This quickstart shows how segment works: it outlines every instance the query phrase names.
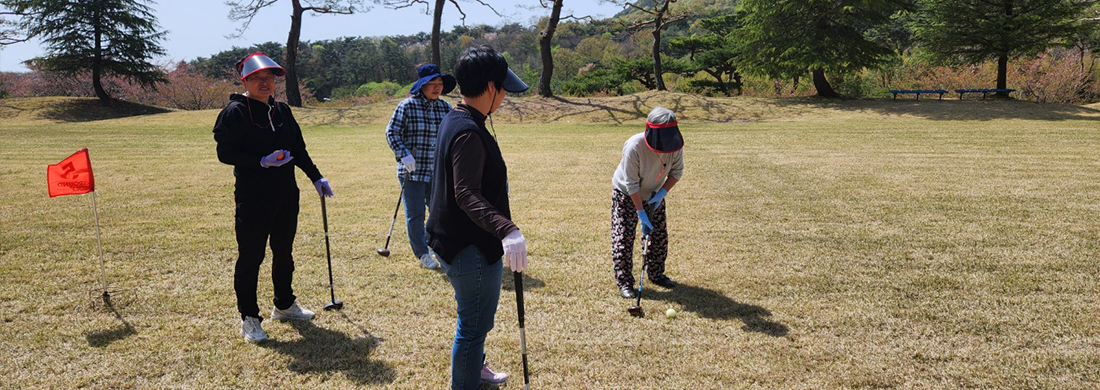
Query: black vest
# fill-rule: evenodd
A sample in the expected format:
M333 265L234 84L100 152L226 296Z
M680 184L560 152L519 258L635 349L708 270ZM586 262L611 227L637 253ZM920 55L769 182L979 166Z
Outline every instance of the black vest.
M452 144L457 136L466 132L473 132L482 142L486 156L482 177L482 194L488 202L507 218L511 219L508 198L507 171L499 146L484 125L485 117L472 109L460 106L446 115L441 122L436 145L435 164L431 182L431 197L429 207L429 216L426 223L429 244L442 260L449 264L457 253L468 246L475 245L486 258L489 264L499 261L503 253L501 241L495 234L476 225L456 203L452 162Z

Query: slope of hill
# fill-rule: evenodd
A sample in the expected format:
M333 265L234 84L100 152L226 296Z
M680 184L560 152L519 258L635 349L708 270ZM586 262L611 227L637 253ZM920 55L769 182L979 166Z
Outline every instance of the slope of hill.
M869 120L899 118L938 120L968 120L983 121L1003 119L1062 120L1100 118L1100 104L1077 106L1033 103L1024 101L966 100L912 100L894 101L887 99L824 99L811 97L775 99L742 97L707 97L680 93L651 91L627 96L593 98L533 97L509 98L493 117L496 123L592 123L601 124L642 123L650 110L659 105L672 109L681 121L698 122L799 121L827 119L844 120ZM90 98L51 98L0 99L0 118L8 123L45 121L50 122L78 122L130 117L151 124L188 123L213 123L217 110L191 111L174 111L128 102L117 101L105 106ZM294 109L295 116L303 126L321 126L332 125L385 127L399 99L351 107L327 107L322 104ZM457 103L458 96L445 96L446 101Z
M43 97L39 98L13 98L0 100L0 119L13 122L17 121L82 122L171 112L171 110L137 103L118 100L114 100L106 104L101 103L97 98L55 97Z

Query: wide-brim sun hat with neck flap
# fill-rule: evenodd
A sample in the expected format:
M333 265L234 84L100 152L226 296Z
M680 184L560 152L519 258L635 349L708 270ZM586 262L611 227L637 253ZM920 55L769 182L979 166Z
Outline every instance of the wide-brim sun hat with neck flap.
M258 71L265 69L271 69L275 76L281 77L285 75L285 70L273 60L265 54L260 52L256 52L249 55L242 59L237 65L239 75L242 80L246 78L250 75Z
M678 123L675 115L671 110L658 106L651 111L647 118L646 128L644 137L647 146L652 150L658 153L672 153L681 150L684 145L684 140L681 133L678 128Z
M436 64L428 63L420 65L417 69L418 79L409 90L409 94L415 95L421 92L422 87L430 81L438 77L441 78L444 84L442 94L450 93L456 86L456 80L452 75L446 74L442 74L439 68Z

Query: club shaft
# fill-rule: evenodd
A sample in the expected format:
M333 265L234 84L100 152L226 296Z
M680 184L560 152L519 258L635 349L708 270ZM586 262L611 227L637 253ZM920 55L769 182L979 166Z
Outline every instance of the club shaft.
M390 241L396 220L397 216L402 200L406 181L410 179L407 177L401 181L401 187L398 198L394 213L384 247L386 249L388 249L388 245Z
M331 301L335 303L333 275L332 272L331 258L330 245L329 232L327 224L327 210L325 198L322 194L321 198L322 214L326 248L326 255L330 285L330 291Z
M636 306L640 308L640 302L642 295L642 288L645 278L645 264L646 258L648 254L648 244L649 242L648 235L644 235L642 238L642 248L641 277L639 281Z
M513 272L516 295L518 320L520 335L522 361L523 365L525 388L529 388L529 372L526 345L524 323L524 308L525 306L523 296L523 278L521 272Z

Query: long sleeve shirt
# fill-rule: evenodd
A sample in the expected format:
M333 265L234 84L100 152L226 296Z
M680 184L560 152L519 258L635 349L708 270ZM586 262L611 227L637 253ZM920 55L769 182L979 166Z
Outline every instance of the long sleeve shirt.
M434 164L435 147L439 124L447 113L451 111L451 105L442 99L429 100L420 94L401 100L396 108L387 126L386 133L386 139L394 154L397 165L397 172L400 177L405 177L407 171L400 160L411 153L415 161L416 169L410 176L412 181L429 182Z
M430 211L426 224L429 235L429 243L442 260L448 264L459 251L471 245L477 246L490 264L500 260L503 253L501 239L519 228L511 221L508 193L507 168L497 143L485 127L486 116L471 107L461 104L441 122L434 171L434 178L431 183Z
M642 201L646 201L663 186L669 177L679 180L682 176L684 166L682 150L670 153L659 153L651 149L646 145L643 132L629 138L624 144L622 158L613 176L612 183L614 188L628 195L639 193Z

